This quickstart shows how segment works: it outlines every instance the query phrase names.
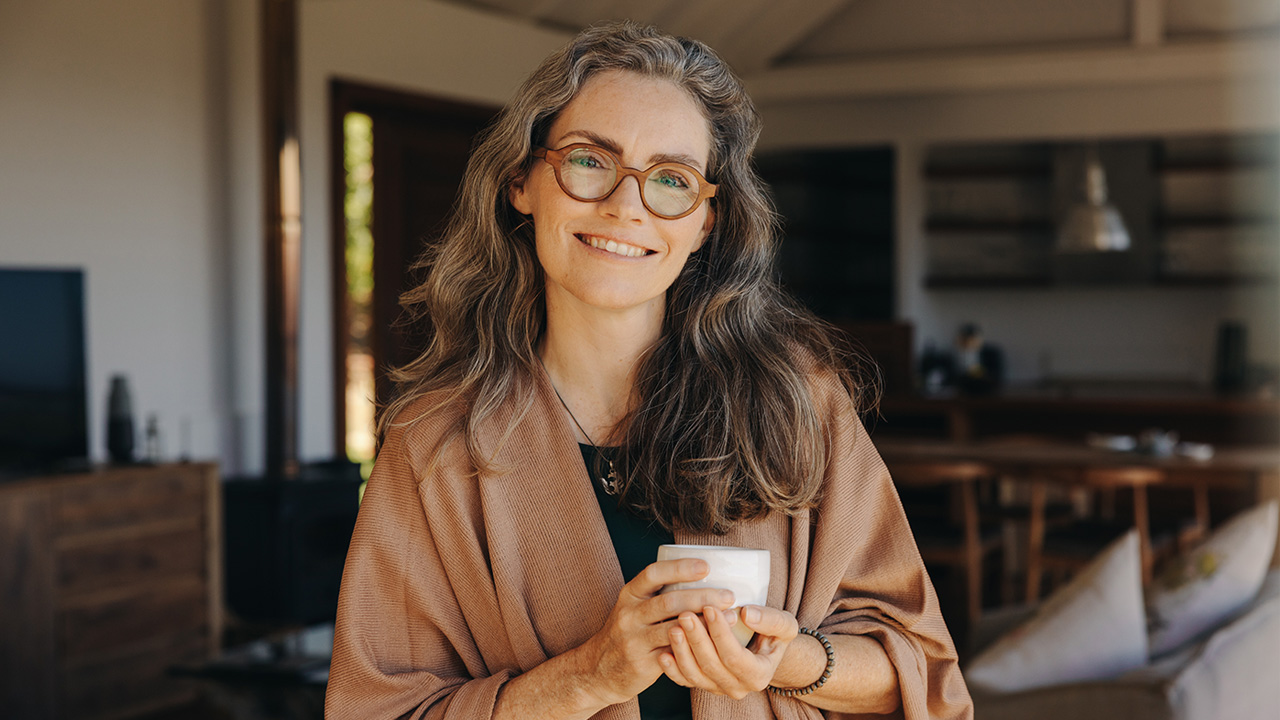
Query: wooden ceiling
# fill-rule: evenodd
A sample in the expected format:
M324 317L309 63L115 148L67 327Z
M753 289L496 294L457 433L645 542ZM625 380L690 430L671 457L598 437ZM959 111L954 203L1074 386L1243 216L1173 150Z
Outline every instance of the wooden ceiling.
M1280 67L1280 0L907 0L451 0L460 4L571 32L601 21L625 18L657 25L670 32L703 40L720 52L746 80L758 102L928 93L1041 86L1199 80L1273 73Z

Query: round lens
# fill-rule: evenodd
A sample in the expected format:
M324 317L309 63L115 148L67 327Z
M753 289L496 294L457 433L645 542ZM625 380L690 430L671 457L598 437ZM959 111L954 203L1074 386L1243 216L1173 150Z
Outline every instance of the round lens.
M662 165L652 169L644 185L644 200L655 213L666 216L675 216L683 214L691 208L697 200L700 188L697 176L688 168L678 165Z
M564 156L560 169L560 177L561 181L570 194L582 199L591 200L602 198L613 189L616 178L616 166L612 158L608 155L590 148L580 147L572 150Z

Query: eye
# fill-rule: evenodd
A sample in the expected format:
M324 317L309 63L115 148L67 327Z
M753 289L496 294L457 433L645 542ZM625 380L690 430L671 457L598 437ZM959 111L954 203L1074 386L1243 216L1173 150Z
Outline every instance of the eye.
M669 167L664 167L653 172L650 179L658 183L667 188L676 189L689 189L696 182L691 175L678 169Z
M609 169L613 167L613 163L609 157L600 151L588 148L577 148L570 152L565 159L566 164L578 169Z

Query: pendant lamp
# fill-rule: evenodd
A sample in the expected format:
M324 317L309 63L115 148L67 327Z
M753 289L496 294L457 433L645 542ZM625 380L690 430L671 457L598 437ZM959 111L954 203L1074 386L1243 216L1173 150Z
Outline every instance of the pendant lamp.
M1060 253L1088 253L1129 251L1131 244L1130 237L1122 218L1115 206L1108 201L1105 174L1095 145L1090 145L1086 150L1085 161L1076 200L1069 208L1057 233L1056 250Z

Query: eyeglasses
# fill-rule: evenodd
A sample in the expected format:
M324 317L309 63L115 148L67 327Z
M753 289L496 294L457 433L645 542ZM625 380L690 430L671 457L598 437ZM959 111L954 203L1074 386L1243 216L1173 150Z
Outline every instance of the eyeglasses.
M677 219L692 213L706 199L715 196L717 186L709 182L695 169L682 163L672 162L659 163L643 171L624 166L616 155L606 149L586 143L575 143L556 150L535 147L531 155L542 159L552 166L558 183L565 193L576 200L587 202L598 202L610 196L627 176L634 176L639 184L643 204L650 213L663 219Z

